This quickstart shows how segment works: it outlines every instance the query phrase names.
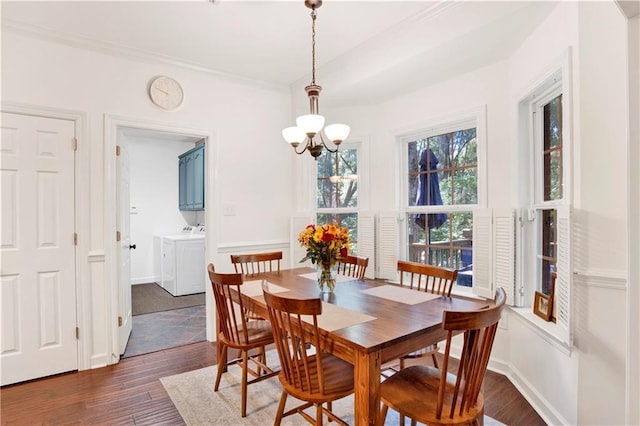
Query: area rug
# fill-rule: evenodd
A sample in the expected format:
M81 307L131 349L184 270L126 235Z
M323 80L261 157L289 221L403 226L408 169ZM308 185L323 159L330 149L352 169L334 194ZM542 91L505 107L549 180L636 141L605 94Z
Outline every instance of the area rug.
M244 419L240 416L241 396L241 370L239 365L229 366L228 373L223 374L218 392L213 391L217 366L213 366L189 372L162 378L160 380L183 419L187 425L273 425L282 389L277 376L248 386L247 415ZM353 395L333 403L333 411L349 424L354 424L353 405ZM308 424L300 415L294 415L283 419L282 425L295 426ZM385 425L398 425L399 421L398 414L389 409ZM277 365L277 354L271 350L268 355L268 365ZM485 426L505 426L485 415ZM289 396L287 403L287 410L300 402Z
M131 285L132 297L132 315L138 315L196 306L205 305L205 293L200 293L182 296L174 296L155 283L146 283L146 284Z

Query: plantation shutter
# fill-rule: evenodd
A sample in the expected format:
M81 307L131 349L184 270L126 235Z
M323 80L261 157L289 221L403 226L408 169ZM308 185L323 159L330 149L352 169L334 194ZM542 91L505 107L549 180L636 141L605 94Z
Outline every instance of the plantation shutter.
M306 255L306 249L299 244L297 240L298 235L306 226L315 222L314 215L310 213L298 213L290 217L290 252L291 254L290 267L293 268L305 266L312 266L312 264L308 261L302 264L298 262Z
M572 343L570 315L571 309L570 303L571 297L572 272L571 257L571 245L572 229L571 210L570 206L558 206L557 211L557 275L555 289L555 297L554 302L556 306L555 312L557 325L561 331L561 335L565 344L571 346Z
M494 290L501 286L505 291L507 296L506 303L510 305L514 305L515 294L515 212L511 209L494 209L493 214L493 286Z
M493 234L492 227L492 209L476 209L473 215L473 285L472 289L473 293L483 297L490 298L494 298L494 290L492 284L492 238Z
M366 278L375 278L376 263L375 260L375 218L373 214L369 212L360 212L358 215L358 241L357 256L362 257L368 257L369 263L365 275Z
M377 254L376 263L378 267L376 277L382 279L397 280L398 229L398 215L394 212L386 212L378 215L377 222L377 228L378 246L379 250Z

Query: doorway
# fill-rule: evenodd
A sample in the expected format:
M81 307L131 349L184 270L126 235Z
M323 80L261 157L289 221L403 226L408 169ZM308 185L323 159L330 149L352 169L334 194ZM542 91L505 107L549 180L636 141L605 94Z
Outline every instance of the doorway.
M211 137L205 132L189 131L158 125L118 120L119 123L107 121L115 137L111 139L121 154L126 151L129 155L129 178L131 195L126 202L116 202L117 211L128 218L131 226L130 241L124 241L123 220L116 219L117 235L121 237L116 255L113 274L119 281L117 288L111 289L117 296L118 338L113 340L114 348L120 356L130 356L206 339L206 307L200 303L195 306L180 307L176 308L158 306L159 312L147 312L133 316L131 297L136 297L137 292L132 292L132 286L157 286L160 279L160 257L159 237L166 233L176 234L186 225L205 224L205 211L181 212L178 208L178 155L198 144L206 145ZM120 199L126 185L121 185L121 175L117 172L126 168L116 164L115 200ZM122 265L128 264L122 260L127 255L131 257L131 270L128 281L123 275ZM151 330L143 328L149 324L157 329L155 343ZM134 342L137 351L126 349ZM148 349L140 351L140 340ZM201 268L204 272L206 266L203 255ZM194 333L194 322L198 322L198 332ZM127 321L131 327L131 335L127 329ZM171 336L176 338L175 343L171 343ZM203 234L203 252L206 244ZM173 297L160 288L166 296ZM190 340L185 341L185 336L190 336Z

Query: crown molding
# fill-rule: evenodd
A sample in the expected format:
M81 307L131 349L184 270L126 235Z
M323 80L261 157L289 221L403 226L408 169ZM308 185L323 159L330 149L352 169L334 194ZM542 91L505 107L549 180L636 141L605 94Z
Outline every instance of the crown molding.
M182 68L211 75L216 77L271 90L288 93L290 89L288 85L278 85L232 74L196 63L183 60L179 58L159 54L140 49L133 48L57 31L51 29L6 18L2 18L2 32L8 32L31 37L75 48L122 58L151 63L158 63Z

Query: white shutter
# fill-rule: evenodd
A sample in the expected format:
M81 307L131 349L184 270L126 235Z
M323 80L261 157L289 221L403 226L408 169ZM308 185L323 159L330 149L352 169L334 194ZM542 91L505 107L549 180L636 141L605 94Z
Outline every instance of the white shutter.
M302 264L298 262L306 255L306 249L300 245L297 239L299 234L306 226L315 222L314 215L310 213L298 213L290 217L290 251L291 255L290 258L291 268L306 266L312 266L309 260Z
M474 210L473 225L473 285L472 289L473 293L483 297L490 298L494 298L494 292L492 284L492 209L478 209Z
M571 284L572 275L570 250L571 250L572 225L571 216L571 210L570 206L558 206L557 211L557 275L555 289L556 319L556 323L560 330L564 343L570 346L572 344L571 339L570 317L571 309L570 303L571 297Z
M377 219L377 232L378 250L376 262L377 268L377 278L394 280L397 279L398 233L398 216L396 212L380 213Z
M365 275L366 278L375 278L376 263L375 260L375 219L373 214L368 212L365 213L361 212L358 215L358 245L357 256L362 257L369 257L369 263Z
M506 303L510 305L514 305L515 291L515 212L511 209L494 209L493 214L493 278L494 288L502 287L505 291L507 296Z

